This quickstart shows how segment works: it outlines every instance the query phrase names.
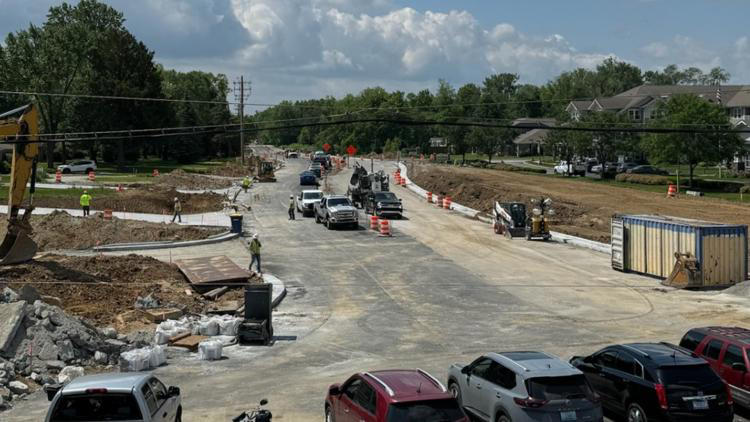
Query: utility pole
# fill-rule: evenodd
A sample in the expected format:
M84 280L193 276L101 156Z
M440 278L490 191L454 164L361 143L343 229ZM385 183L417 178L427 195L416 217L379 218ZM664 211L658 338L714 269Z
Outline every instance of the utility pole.
M251 81L245 82L244 80L244 76L240 75L239 81L234 81L234 89L235 101L239 100L238 109L238 113L240 120L240 135L241 163L244 167L245 161L244 129L244 108L245 100L249 98L251 91Z

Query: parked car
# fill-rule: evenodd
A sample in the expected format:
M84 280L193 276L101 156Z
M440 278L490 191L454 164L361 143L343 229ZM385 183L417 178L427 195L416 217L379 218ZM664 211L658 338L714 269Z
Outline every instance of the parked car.
M318 165L311 165L308 169L307 171L311 172L316 176L314 177L320 178L322 174L322 167L321 165L316 163Z
M622 162L618 164L617 169L617 173L623 173L638 166L638 164L633 162Z
M318 179L315 174L314 172L308 170L301 173L300 174L300 185L304 186L307 185L313 185L317 186L318 184Z
M393 192L371 192L366 196L364 205L365 213L381 217L402 218L403 216L403 210L402 201Z
M325 400L324 410L326 422L469 422L469 419L461 409L456 400L436 378L424 371L417 369L415 370L383 370L355 374L342 384L334 384L329 387Z
M106 374L78 377L65 386L46 386L45 390L51 403L46 417L45 422L80 421L109 421L180 422L182 413L180 390L176 387L167 387L157 378L149 373L111 373Z
M299 193L296 199L296 206L297 210L305 216L309 214L311 215L314 214L314 205L321 200L323 196L323 192L319 190L304 190Z
M587 357L573 357L570 362L584 373L596 392L601 396L604 407L625 416L627 421L643 422L652 421L686 421L729 422L733 420L733 402L730 389L711 368L705 360L684 348L666 343L634 343L609 346Z
M661 169L648 165L639 165L627 170L627 174L642 174L665 175L670 175L666 170Z
M565 175L572 173L573 169L573 166L571 162L570 166L567 161L560 161L553 169L554 174L558 174Z
M354 229L358 228L358 210L351 202L348 197L341 195L329 195L324 197L314 205L316 223L324 223L330 231L336 226L347 225Z
M606 162L603 164L597 164L591 167L590 172L593 173L607 175L615 175L617 172L617 164L610 162Z
M600 422L604 420L599 398L594 392L583 373L570 364L550 355L541 352L524 351L520 352L487 353L468 365L455 364L450 367L448 378L448 388L464 409L483 421L492 422L572 421L583 421Z
M598 164L598 160L589 158L590 159L582 159L577 161L573 163L573 170L572 174L576 175L585 176L586 172L590 172L592 167Z
M706 327L692 329L685 334L680 342L680 346L692 351L707 360L716 373L730 386L735 402L744 407L750 408L750 374L748 370L750 366L750 361L748 361L747 350L750 345L750 330L738 327Z
M327 169L330 168L331 164L330 156L328 155L317 155L312 159L313 163L318 163Z
M299 158L299 156L298 152L297 152L292 151L287 154L287 158L295 158L293 159Z
M96 171L97 167L95 161L91 160L79 160L66 164L58 165L57 170L64 174L77 173L83 173L87 174L92 171Z

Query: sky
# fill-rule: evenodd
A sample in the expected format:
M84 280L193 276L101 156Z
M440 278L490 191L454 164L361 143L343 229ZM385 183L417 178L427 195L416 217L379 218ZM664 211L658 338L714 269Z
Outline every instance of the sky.
M123 12L129 30L155 52L156 61L181 71L200 70L223 73L233 80L242 75L253 82L250 102L265 103L330 96L338 97L377 85L387 89L414 92L425 88L434 90L440 78L457 87L469 82L479 83L491 73L516 72L524 83L543 84L563 71L581 67L591 68L610 55L648 70L674 64L703 68L722 66L732 75L731 83L750 83L750 32L747 25L747 0L462 0L102 0ZM0 35L24 28L31 23L42 24L49 6L61 3L56 0L0 0Z

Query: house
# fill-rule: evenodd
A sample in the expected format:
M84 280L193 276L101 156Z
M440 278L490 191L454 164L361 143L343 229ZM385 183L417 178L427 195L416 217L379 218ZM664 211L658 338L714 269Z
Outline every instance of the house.
M646 123L653 118L659 104L673 95L682 94L693 94L705 99L710 102L719 103L725 108L733 125L740 130L746 128L750 125L750 85L642 85L611 97L605 97L582 101L571 101L565 109L573 120L579 120L581 116L589 112L608 111L620 114L627 114L632 122Z
M549 133L548 129L539 128L542 127L553 128L556 124L556 120L552 118L520 118L513 121L511 125L515 128L522 129L531 129L525 131L513 140L516 147L516 157L531 155L543 155L543 146Z

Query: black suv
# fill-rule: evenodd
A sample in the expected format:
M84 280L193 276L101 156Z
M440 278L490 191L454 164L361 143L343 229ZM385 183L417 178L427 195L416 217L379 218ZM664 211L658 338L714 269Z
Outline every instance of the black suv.
M634 343L609 346L587 357L573 357L570 362L585 374L593 388L601 397L603 406L620 415L626 415L627 422L682 421L729 422L733 420L733 403L731 393L727 386L711 368L706 361L688 350L668 343Z

